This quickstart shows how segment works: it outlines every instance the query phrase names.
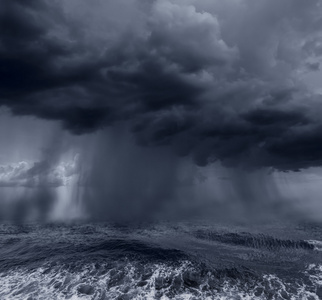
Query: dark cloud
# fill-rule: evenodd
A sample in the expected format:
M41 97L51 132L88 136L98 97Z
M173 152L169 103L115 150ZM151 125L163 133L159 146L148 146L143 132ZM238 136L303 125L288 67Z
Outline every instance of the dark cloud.
M318 70L321 45L319 38L322 16L322 9L318 0L302 1L274 1L262 0L253 4L248 1L188 1L184 3L174 0L105 2L97 0L90 4L86 1L33 1L4 0L0 9L0 105L8 106L16 115L33 115L41 118L60 121L65 129L77 134L89 133L121 121L128 125L139 143L146 146L168 145L181 155L191 155L198 165L205 165L218 159L227 166L257 167L270 166L283 170L291 170L320 165L320 129L322 125L318 117L321 107L317 95L302 84L299 73Z

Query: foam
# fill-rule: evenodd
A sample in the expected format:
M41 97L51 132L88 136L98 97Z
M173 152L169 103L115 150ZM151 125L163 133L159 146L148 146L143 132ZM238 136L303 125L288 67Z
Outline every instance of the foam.
M322 284L322 265L309 265L303 274L313 284L309 286L301 282L286 282L274 274L267 274L253 283L249 283L227 277L218 279L212 272L203 275L188 261L183 261L178 265L171 265L163 263L143 264L136 262L124 261L113 264L92 264L72 266L45 265L33 270L18 268L5 273L0 273L2 287L0 291L0 299L14 300L31 299L54 299L61 300L65 299L82 300L93 299L97 300L112 299L135 299L142 300L155 299L166 300L170 299L181 300L226 300L230 299L251 300L267 299L267 295L273 294L273 299L287 298L293 300L299 299L306 300L318 299L317 290Z
M307 240L308 243L314 246L314 250L318 251L322 251L322 241L316 240Z

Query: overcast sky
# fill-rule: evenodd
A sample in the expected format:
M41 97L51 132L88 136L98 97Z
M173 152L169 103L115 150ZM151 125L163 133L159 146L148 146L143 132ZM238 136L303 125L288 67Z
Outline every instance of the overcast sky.
M191 154L197 164L204 165L217 158L227 165L272 166L278 169L297 169L321 164L320 154L322 147L320 112L322 99L317 83L320 76L322 9L319 0L253 1L236 0L220 1L179 1L171 0L143 1L126 0L116 1L33 1L4 0L0 10L1 37L0 58L0 104L10 108L16 115L32 115L40 118L60 121L64 128L76 134L91 132L118 122L126 122L140 143L146 145L168 144L181 154Z
M3 166L0 176L4 185L31 185L30 176L50 171L50 185L60 184L77 171L77 150L87 148L95 139L94 148L102 148L107 142L97 141L99 136L112 135L112 143L120 145L119 139L126 138L128 153L139 147L153 149L156 156L149 156L150 161L160 160L160 149L166 149L175 156L191 159L197 167L203 167L216 162L225 167L252 170L303 171L318 174L322 161L322 91L320 85L322 74L320 63L322 54L322 3L318 0L150 0L67 0L2 0L0 8L0 64L1 146L0 161ZM61 155L68 152L69 161L61 161ZM171 164L170 170L178 163L167 157ZM138 165L125 161L137 169ZM105 156L100 149L100 157Z

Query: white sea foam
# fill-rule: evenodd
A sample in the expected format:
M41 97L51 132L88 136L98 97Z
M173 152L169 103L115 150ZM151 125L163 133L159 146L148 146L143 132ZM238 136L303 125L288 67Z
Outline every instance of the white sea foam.
M314 246L314 250L318 251L322 251L322 241L316 240L307 240L308 243Z
M13 300L37 299L42 300L48 299L97 300L113 299L126 300L134 299L143 300L157 299L164 300L172 299L179 300L229 300L233 299L246 300L265 300L271 294L271 299L312 300L319 300L317 289L322 285L322 265L309 265L304 273L312 283L311 288L303 283L292 284L284 281L276 275L266 275L256 283L255 289L240 280L234 280L227 278L214 287L213 283L216 279L210 272L201 279L193 272L196 272L190 262L186 261L177 266L171 266L161 263L148 266L126 262L117 266L90 264L74 269L61 266L46 266L32 270L17 269L0 274L1 280L0 299ZM189 280L195 284L188 285Z

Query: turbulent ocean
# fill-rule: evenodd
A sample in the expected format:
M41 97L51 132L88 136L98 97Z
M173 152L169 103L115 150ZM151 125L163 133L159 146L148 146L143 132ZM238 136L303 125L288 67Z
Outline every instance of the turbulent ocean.
M95 300L112 299L251 299L322 299L322 243L321 239L322 225L314 223L284 224L270 224L259 226L205 224L200 222L133 225L102 223L85 223L15 224L3 223L0 228L0 299L91 299Z

